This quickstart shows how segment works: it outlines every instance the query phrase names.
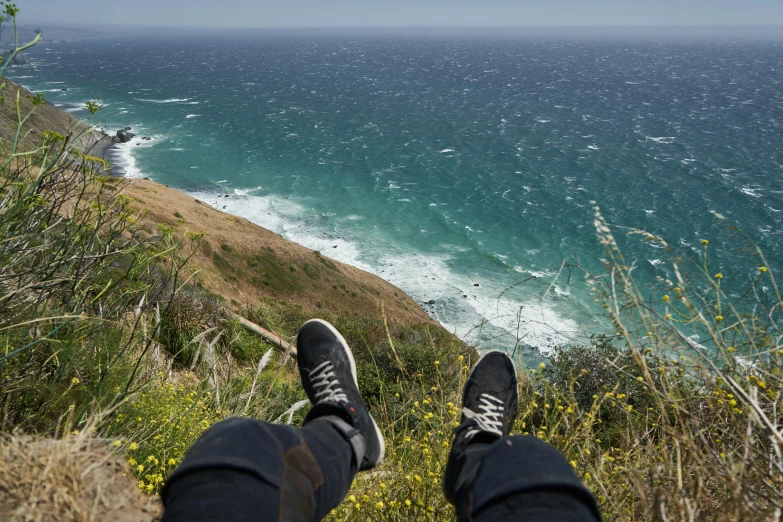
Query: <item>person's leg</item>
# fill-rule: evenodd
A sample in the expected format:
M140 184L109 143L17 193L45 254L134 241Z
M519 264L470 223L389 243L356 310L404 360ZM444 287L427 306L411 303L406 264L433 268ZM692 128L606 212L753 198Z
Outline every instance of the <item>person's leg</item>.
M182 464L169 478L162 492L162 497L166 510L163 522L193 520L238 522L264 520L317 520L338 504L347 492L357 469L352 447L343 434L328 419L315 419L298 430L286 425L278 425L245 418L234 418L220 423L207 430L188 452Z
M513 436L500 439L486 449L482 462L473 477L464 477L465 482L474 482L468 494L471 518L477 522L516 520L532 521L545 520L596 522L600 520L600 513L593 497L580 481L565 458L552 446L534 437L526 436Z
M478 522L501 521L535 521L539 520L590 521L601 520L594 498L581 483L563 456L555 448L533 437L508 437L518 401L516 371L509 357L501 352L490 352L481 358L469 375L463 393L463 414L460 426L455 431L455 436L444 477L444 492L448 500L456 506L458 520L474 520Z
M309 521L320 519L343 499L357 470L370 469L381 462L385 451L383 438L359 394L354 360L347 343L333 327L324 321L314 320L304 324L298 333L298 363L304 389L313 405L301 429L244 418L229 419L208 429L188 452L182 464L169 478L161 494L166 510L164 522L221 520L226 521L272 520Z

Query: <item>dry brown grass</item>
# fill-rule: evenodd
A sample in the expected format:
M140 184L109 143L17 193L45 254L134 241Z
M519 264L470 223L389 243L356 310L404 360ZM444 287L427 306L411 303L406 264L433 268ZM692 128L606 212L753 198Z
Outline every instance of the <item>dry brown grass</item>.
M419 305L400 289L378 277L355 267L341 263L290 241L245 219L221 212L179 191L152 181L135 179L118 182L118 191L133 200L132 205L147 217L139 224L151 234L160 234L159 224L170 228L175 242L188 243L186 234L204 234L201 247L189 261L189 268L198 273L196 278L206 290L221 297L236 310L258 305L261 298L284 299L287 303L300 305L307 313L315 316L328 312L364 317L380 317L382 304L390 325L437 324Z
M0 142L12 143L16 133L18 118L16 104L17 94L19 101L19 109L22 116L31 114L22 127L20 147L26 150L32 150L42 145L44 131L55 131L65 135L77 136L86 132L79 140L80 148L89 149L94 142L102 137L102 133L95 131L88 131L89 125L76 118L69 113L48 103L38 106L35 111L31 113L34 106L30 98L32 93L20 85L12 81L2 78L0 83L4 82L8 84L1 95L6 99L0 111Z
M17 522L30 521L42 522L67 520L78 521L151 522L160 518L162 510L156 497L142 495L125 460L110 453L107 442L82 434L76 434L59 440L24 437L6 437L0 440L0 520Z

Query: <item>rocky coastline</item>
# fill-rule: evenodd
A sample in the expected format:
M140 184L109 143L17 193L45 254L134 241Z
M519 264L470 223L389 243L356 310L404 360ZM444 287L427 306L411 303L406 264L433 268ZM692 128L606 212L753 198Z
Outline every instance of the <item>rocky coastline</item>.
M124 177L126 173L122 165L116 165L120 155L119 146L129 143L138 136L132 132L132 127L124 127L111 134L104 129L98 131L101 136L93 145L89 150L89 154L106 160L114 164L111 169L111 175L117 177ZM152 141L152 137L142 136L141 140L148 141Z

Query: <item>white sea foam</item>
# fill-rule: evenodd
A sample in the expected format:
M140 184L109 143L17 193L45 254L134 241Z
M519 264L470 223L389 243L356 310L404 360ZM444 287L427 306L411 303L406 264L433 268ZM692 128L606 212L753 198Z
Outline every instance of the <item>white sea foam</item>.
M478 315L486 319L490 324L507 332L516 338L521 338L524 343L536 347L543 355L548 355L555 346L563 345L576 341L580 336L579 326L574 320L563 317L549 304L536 299L526 302L518 302L503 298L499 299L476 296L466 300ZM458 327L457 334L461 334Z
M538 271L529 269L519 266L514 266L514 270L519 273L526 274L530 275L536 278L544 277L553 274L549 271ZM533 252L537 252L537 250Z
M240 196L245 196L264 188L263 186L252 187L254 188L244 189L236 189L236 187L233 191L235 195Z
M117 175L129 178L142 178L146 176L138 167L134 153L136 150L149 147L153 145L160 140L160 136L151 136L152 140L144 140L139 137L134 138L129 142L114 145L106 151L106 157L111 163L113 172Z
M147 103L165 104L174 103L188 102L191 98L181 99L177 99L175 98L162 100L154 99L148 99L134 98L134 100Z
M762 189L758 188L759 187L753 188L748 186L744 186L739 190L743 193L750 196L758 198L761 197L761 194L756 193Z
M594 145L588 145L587 148L591 150L600 150L600 148L598 146Z
M654 137L646 136L646 139L653 142L661 144L673 144L676 139L675 137Z
M313 211L287 198L252 194L257 189L235 189L232 197L218 197L218 193L192 191L191 195L223 211L244 217L257 224L282 235L287 239L321 252L326 256L370 272L398 286L420 303L434 300L439 304L429 310L445 327L470 341L474 339L483 321L488 323L499 332L509 336L506 341L517 336L517 313L521 308L521 328L522 342L545 352L554 345L570 342L578 335L577 323L555 311L556 303L535 298L504 297L498 302L496 297L503 289L491 287L491 282L481 281L453 271L449 265L451 257L448 253L433 255L401 250L398 246L348 227L350 222L362 219L354 215L330 223L339 233L328 231L315 225ZM565 298L569 295L567 290L555 288L553 298ZM532 271L519 267L519 271L542 277L549 273ZM344 237L350 235L351 241Z
M106 159L110 161L112 166L112 171L117 175L129 178L139 178L144 177L142 173L136 165L136 160L132 152L132 142L122 144L116 144L106 152Z
M454 151L456 150L447 148L440 151L438 152L442 154L443 153L456 152Z
M184 118L189 119L195 118L201 115L196 114L189 114Z

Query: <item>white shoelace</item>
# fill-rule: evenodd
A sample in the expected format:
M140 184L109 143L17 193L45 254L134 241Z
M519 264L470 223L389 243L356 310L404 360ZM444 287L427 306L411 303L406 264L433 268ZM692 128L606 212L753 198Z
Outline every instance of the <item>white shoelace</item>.
M478 408L480 412L474 411L464 407L462 411L465 416L476 421L479 427L469 428L466 434L469 438L481 431L486 431L494 433L502 437L503 433L505 408L503 401L496 397L488 394L482 393L479 398L479 403Z
M332 361L325 361L308 372L315 391L315 398L317 403L325 400L339 402L348 402L347 396L339 386L340 382L336 377Z

